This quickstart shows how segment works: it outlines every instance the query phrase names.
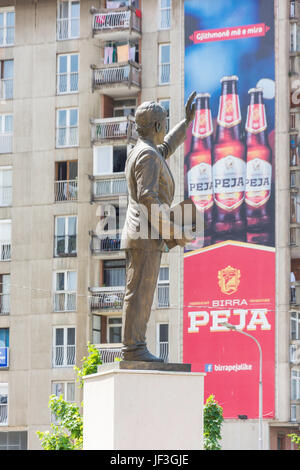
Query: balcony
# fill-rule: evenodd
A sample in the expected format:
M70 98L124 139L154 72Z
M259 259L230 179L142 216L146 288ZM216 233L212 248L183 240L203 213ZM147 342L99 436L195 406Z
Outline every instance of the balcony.
M91 243L90 247L91 249L91 253L94 255L107 254L105 253L117 252L120 250L121 240L121 234L122 233L118 232L113 235L109 235L106 237L99 237L95 234L91 232Z
M122 310L123 306L123 302L125 291L125 286L116 286L118 287L112 286L114 287L106 287L90 288L91 294L91 310L94 311L96 310L101 311L111 311Z
M59 345L53 347L52 358L52 366L55 367L71 367L75 365L75 351L76 353L75 345Z
M130 116L119 117L115 117L102 119L96 119L91 121L91 137L92 143L99 143L114 142L122 140L126 140L127 143L136 142L138 135L136 130L135 121L134 117Z
M141 36L141 18L139 13L133 7L122 7L124 8L108 9L103 9L97 10L92 7L90 11L93 15L93 35L99 39L105 41L127 39L129 35L132 38L137 38Z
M119 172L118 174L114 175L106 176L89 176L92 182L92 201L96 201L105 198L109 198L119 196L126 196L128 193L128 189L125 175L121 176Z
M141 68L136 62L130 61L117 63L107 64L97 67L92 65L93 76L92 81L94 90L97 89L105 91L106 94L112 97L121 97L125 92L127 96L136 96L140 90L141 84Z
M115 359L120 359L123 357L122 352L122 348L120 347L114 347L108 346L110 347L106 347L103 345L99 346L96 346L101 356L102 363L110 363L115 362Z
M77 201L78 195L78 181L76 180L67 180L63 181L56 181L55 184L54 190L55 198L55 202Z

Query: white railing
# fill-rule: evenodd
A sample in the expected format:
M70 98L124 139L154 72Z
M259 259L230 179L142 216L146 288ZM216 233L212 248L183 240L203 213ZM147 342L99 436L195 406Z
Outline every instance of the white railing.
M100 68L93 69L93 81L94 87L100 86L106 86L112 84L125 83L129 85L133 84L140 87L141 75L140 69L133 65L132 63L127 62L121 65L113 64L106 65Z
M135 10L125 9L120 9L113 11L107 11L103 10L102 12L95 13L93 17L93 28L95 33L105 31L129 29L131 28L139 32L141 31L141 20L136 14Z
M0 404L0 425L7 425L8 423L8 404Z
M64 292L60 292L58 293L54 293L54 311L56 312L71 311L75 311L76 309L76 293Z
M100 119L96 119L91 121L91 136L92 142L98 142L103 140L118 139L123 139L127 138L128 142L130 139L137 140L137 134L135 126L135 119L131 116L126 116L124 117L116 117Z
M76 180L66 180L62 181L56 181L55 184L55 202L73 201L77 200L78 196L78 181Z
M9 241L5 241L1 240L0 243L0 261L7 261L11 259L11 242Z
M170 64L160 64L159 67L159 84L166 84L170 83Z
M11 79L1 79L0 82L0 99L3 100L12 99L13 97L13 79L9 78Z
M125 195L128 193L128 189L126 180L125 175L124 177L99 179L95 179L98 177L94 177L93 186L93 198L95 199L107 196L120 195Z
M6 294L0 293L0 315L8 315L10 312L10 294Z
M164 362L168 362L169 352L169 343L167 342L158 342L156 346L156 355L164 360Z
M53 348L53 352L52 363L53 367L65 367L74 366L75 364L75 345L63 345L59 346L54 346Z
M123 355L122 354L122 348L118 347L114 348L109 347L111 348L98 347L96 346L101 356L102 363L110 363L115 362L115 359L122 359Z
M158 285L157 290L158 308L162 308L169 307L169 285L161 286L163 285Z
M0 154L11 153L12 153L13 141L13 136L12 132L8 132L10 133L0 133Z
M92 295L91 300L91 310L121 310L123 306L123 303L125 291L125 286L119 286L115 287L107 287L91 288Z
M12 186L0 186L0 206L8 206L12 204Z
M80 27L79 29L80 18L75 17L73 18L58 18L57 21L57 39L60 40L79 38L80 34L79 31Z
M115 236L110 235L105 238L104 237L100 238L96 235L92 234L91 245L91 250L92 254L98 254L108 252L112 252L119 251L120 249L121 242L120 233L115 233Z
M57 130L56 147L71 147L78 146L78 128L79 127L76 126L72 127L58 127Z

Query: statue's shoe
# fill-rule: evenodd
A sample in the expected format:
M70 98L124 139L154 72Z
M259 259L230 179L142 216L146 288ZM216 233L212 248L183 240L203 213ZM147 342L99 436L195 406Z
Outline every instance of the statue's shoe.
M137 349L133 351L124 351L123 354L123 360L126 361L132 361L151 362L164 362L164 360L153 355L146 349L142 349L142 350Z

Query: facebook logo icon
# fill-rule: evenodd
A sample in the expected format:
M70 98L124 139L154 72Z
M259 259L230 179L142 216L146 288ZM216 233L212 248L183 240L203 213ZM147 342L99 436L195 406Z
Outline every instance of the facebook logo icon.
M205 364L205 372L212 372L213 370L213 364Z

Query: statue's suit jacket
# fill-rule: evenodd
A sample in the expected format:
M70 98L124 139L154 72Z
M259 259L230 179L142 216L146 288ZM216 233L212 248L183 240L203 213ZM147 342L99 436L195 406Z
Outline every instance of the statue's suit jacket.
M185 120L175 126L166 136L162 145L155 146L150 142L144 139L140 138L127 159L125 170L129 196L125 223L122 234L121 248L126 249L151 250L164 251L164 241L161 234L166 223L170 229L170 235L169 240L174 240L174 228L173 224L170 220L168 209L173 201L175 189L175 185L173 177L166 160L185 139L187 126ZM142 238L137 235L141 227L141 219L146 216L140 210L139 204L141 204L148 210L148 225L149 229L147 238ZM153 216L158 210L158 217L151 217L151 208ZM151 228L153 233L156 233L156 238L151 238Z

